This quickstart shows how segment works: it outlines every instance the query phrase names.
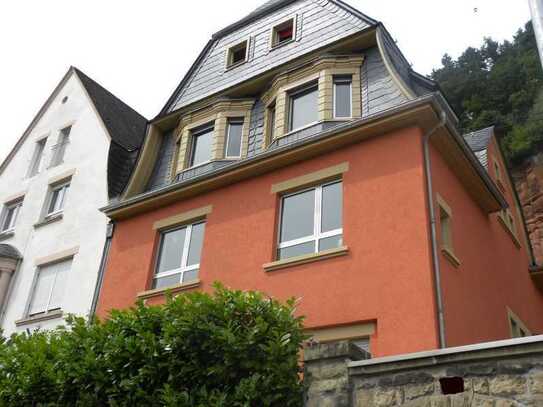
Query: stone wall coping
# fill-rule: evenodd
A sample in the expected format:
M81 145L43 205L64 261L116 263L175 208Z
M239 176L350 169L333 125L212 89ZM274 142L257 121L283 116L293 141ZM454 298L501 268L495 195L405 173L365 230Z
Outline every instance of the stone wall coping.
M450 363L464 362L471 362L496 358L504 358L535 353L539 353L543 354L543 335L490 342L414 353L349 362L348 365L351 375L366 375L380 373L387 373L393 371L427 367Z

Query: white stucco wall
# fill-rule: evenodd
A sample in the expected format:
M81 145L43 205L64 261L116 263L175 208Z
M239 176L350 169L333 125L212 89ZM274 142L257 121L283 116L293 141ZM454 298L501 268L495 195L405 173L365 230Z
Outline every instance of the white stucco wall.
M15 321L24 319L37 269L35 260L77 247L80 248L73 258L72 268L68 274L62 305L62 312L86 316L90 309L106 234L107 217L98 209L107 204L107 157L109 146L109 137L76 75L72 73L45 113L32 130L25 142L0 176L0 205L17 193L25 193L24 203L18 217L14 235L0 241L16 247L23 254L23 259L13 279L0 324L5 334L28 329L48 329L64 322L61 318L16 327ZM74 171L61 220L36 228L35 224L39 222L51 178ZM57 142L60 129L72 123L69 143L66 149L63 163L53 168L48 168L52 153L52 148ZM48 135L40 172L29 180L26 176L34 152L36 141L46 134ZM60 102L66 95L68 99L64 105Z

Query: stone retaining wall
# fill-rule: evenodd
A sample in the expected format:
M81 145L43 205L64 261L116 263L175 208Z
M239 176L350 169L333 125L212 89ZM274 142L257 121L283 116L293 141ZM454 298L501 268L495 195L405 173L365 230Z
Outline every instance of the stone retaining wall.
M348 341L313 345L304 350L305 378L307 385L306 406L311 407L353 406L360 407L372 406L387 407L397 406L412 407L460 407L464 406L501 407L543 406L543 336L539 336L442 350L386 358L368 359L369 355Z

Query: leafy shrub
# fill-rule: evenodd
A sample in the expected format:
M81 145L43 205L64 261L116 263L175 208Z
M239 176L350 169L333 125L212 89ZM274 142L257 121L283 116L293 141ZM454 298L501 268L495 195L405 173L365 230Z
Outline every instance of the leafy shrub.
M301 406L302 392L298 364L298 353L303 340L302 319L293 316L294 304L292 300L283 304L255 292L231 291L217 284L214 294L192 293L171 298L162 306L145 306L140 302L133 309L113 312L105 322L94 321L90 323L81 318L69 317L68 329L60 328L53 331L28 334L16 334L0 343L0 406L48 406L94 406L100 405L121 406Z

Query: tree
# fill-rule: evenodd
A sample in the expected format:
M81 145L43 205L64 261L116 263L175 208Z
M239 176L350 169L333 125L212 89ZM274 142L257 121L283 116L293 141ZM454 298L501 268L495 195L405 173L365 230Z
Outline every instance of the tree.
M31 334L17 334L0 344L0 405L11 406L45 405L66 406L85 406L108 405L113 406L158 405L183 406L302 406L302 390L298 366L298 354L303 340L302 319L293 316L294 304L292 300L284 305L255 292L231 291L217 285L215 294L193 293L169 299L164 306L144 306L141 302L132 310L114 311L106 321L87 323L83 319L71 317L69 328Z

